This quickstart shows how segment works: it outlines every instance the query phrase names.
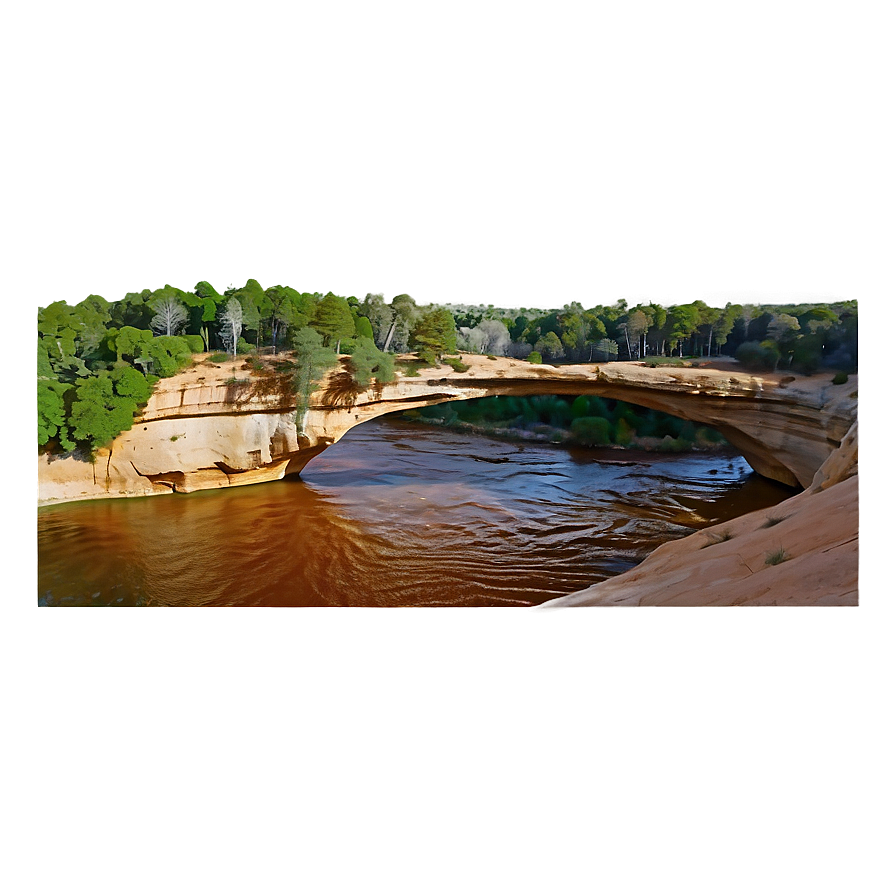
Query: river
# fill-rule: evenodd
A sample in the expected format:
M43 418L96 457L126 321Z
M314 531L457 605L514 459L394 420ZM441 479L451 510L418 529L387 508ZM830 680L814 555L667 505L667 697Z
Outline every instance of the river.
M40 605L471 606L530 606L580 589L630 568L663 542L788 498L794 491L753 474L744 459L732 453L647 454L608 449L580 450L531 443L519 444L407 422L398 417L385 417L357 427L307 466L300 477L272 483L184 495L87 501L38 509L38 597Z

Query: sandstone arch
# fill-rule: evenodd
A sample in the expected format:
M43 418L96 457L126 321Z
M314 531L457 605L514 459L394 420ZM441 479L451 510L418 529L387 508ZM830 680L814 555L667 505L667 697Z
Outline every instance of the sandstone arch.
M752 375L733 368L648 368L630 362L555 367L502 358L493 361L481 356L464 356L471 369L460 374L447 367L421 371L418 377L399 376L394 385L358 392L338 368L313 400L298 428L291 394L277 378L241 374L244 381L235 383L231 364L199 366L159 383L141 418L92 464L72 458L40 460L39 495L41 502L190 491L273 480L298 471L353 427L383 414L451 401L496 395L595 394L660 410L719 429L759 473L788 484L806 487L856 419L857 376L840 386L832 386L830 374L795 378L784 374Z

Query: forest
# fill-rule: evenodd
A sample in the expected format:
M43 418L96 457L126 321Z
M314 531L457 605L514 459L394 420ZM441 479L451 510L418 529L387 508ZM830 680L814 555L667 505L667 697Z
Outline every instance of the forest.
M668 306L651 303L629 306L625 299L587 309L576 300L554 310L474 304L422 305L405 293L386 301L382 294L369 293L363 298L304 292L285 286L264 287L251 278L244 286L219 292L205 280L189 291L170 286L128 294L114 302L93 294L74 306L60 300L38 309L38 447L47 452L81 451L90 455L129 428L159 378L171 376L191 365L196 354L209 353L214 362L242 356L277 356L292 376L299 413L328 370L343 358L359 386L393 381L397 362L410 376L418 368L442 362L462 370L461 352L555 364L639 360L649 364L673 364L721 356L731 356L751 371L786 369L805 375L827 368L840 378L858 369L858 318L856 301L778 305L727 304L715 308L701 301ZM636 429L635 417L608 410L606 434L604 424L577 424L582 445L617 441L619 422ZM394 357L415 352L417 361ZM577 414L591 422L600 415Z

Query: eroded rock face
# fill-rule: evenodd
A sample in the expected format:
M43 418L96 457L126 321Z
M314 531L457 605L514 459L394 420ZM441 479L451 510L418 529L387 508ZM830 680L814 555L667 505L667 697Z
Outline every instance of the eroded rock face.
M646 406L718 428L760 473L791 485L809 486L856 419L857 377L850 377L846 385L832 386L830 374L796 378L781 374L756 376L732 368L648 368L632 363L554 367L503 358L492 361L481 356L464 356L471 369L460 374L445 366L421 371L419 377L401 377L391 386L357 392L345 370L335 370L322 390L312 396L311 407L296 427L294 401L287 379L270 370L257 372L244 369L241 362L216 366L202 359L190 370L160 382L140 418L92 463L71 456L39 459L39 497L40 503L191 491L273 480L301 470L309 461L353 427L383 414L449 401L497 395L596 394Z

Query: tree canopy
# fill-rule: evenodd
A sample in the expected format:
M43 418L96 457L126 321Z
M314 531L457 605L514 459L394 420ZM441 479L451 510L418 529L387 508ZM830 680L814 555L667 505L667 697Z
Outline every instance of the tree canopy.
M55 450L96 449L128 426L139 407L148 400L155 378L172 376L192 362L194 354L224 349L231 355L253 352L278 354L282 347L294 350L301 363L295 379L303 396L344 353L352 357L347 366L359 387L393 377L393 354L411 350L429 365L457 351L572 363L630 360L674 354L684 357L736 356L745 367L810 373L824 367L853 372L858 362L857 302L853 301L770 305L694 302L664 306L651 301L633 305L625 300L589 307L573 296L561 307L548 310L465 303L419 305L409 293L398 294L388 303L381 292L368 292L363 300L330 292L303 292L286 285L263 286L255 279L220 291L208 281L198 281L191 291L172 285L134 291L113 302L94 294L73 305L57 300L38 310L38 444Z

